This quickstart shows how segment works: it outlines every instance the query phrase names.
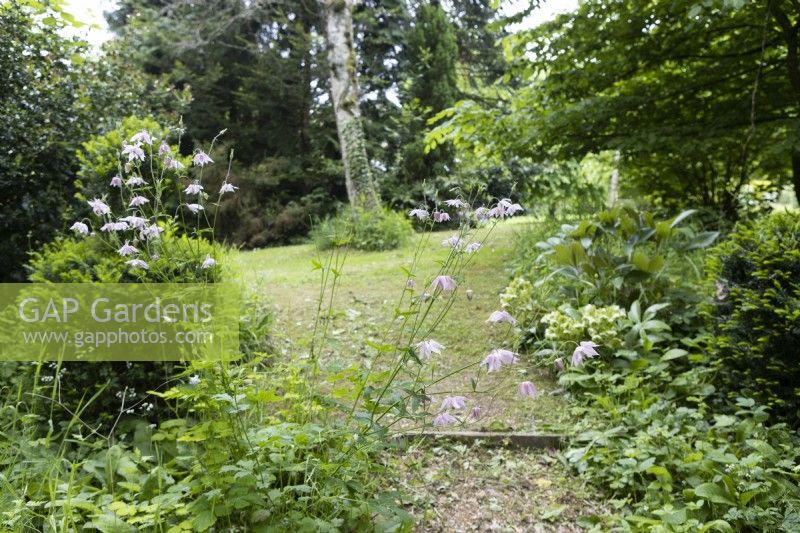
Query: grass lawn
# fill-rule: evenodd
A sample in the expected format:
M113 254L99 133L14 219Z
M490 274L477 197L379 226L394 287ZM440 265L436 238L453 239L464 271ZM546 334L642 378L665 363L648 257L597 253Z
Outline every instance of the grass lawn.
M533 219L521 217L499 223L466 272L466 281L457 293L456 301L447 317L432 336L447 348L431 364L432 375L445 375L448 370L482 360L492 348L511 348L512 336L508 326L486 324L489 314L500 307L498 296L507 283L516 233L534 223ZM355 360L374 356L374 352L363 343L366 339L378 340L391 322L396 302L403 289L405 276L400 267L409 267L419 235L401 249L384 252L349 252L334 305L335 317L329 327L332 339L326 347L324 362L333 366L350 364ZM546 432L563 430L569 426L565 408L559 397L553 394L556 387L548 373L527 364L523 356L521 363L493 374L477 369L462 373L437 385L432 392L435 400L445 393L466 395L481 405L485 417L469 429L517 430ZM312 244L280 247L239 253L237 262L248 288L276 307L276 335L285 353L302 356L310 338L318 303L320 272L311 267L317 253ZM449 251L440 243L453 232L443 231L432 234L420 265L420 281L435 273ZM532 380L539 389L539 398L522 400L517 391L517 382ZM475 396L469 379L474 376L479 376L479 389L488 392ZM474 295L471 301L465 295L465 289L471 289Z
M405 503L423 531L578 531L575 521L581 513L595 507L591 495L549 451L494 448L428 441L385 457L386 466L402 492L415 495ZM499 308L499 294L507 284L516 235L536 221L519 217L499 224L466 272L466 281L458 290L454 307L432 336L447 348L430 363L435 373L483 359L492 348L510 346L512 335L507 326L492 326L485 322L490 313ZM395 304L404 287L405 276L400 267L408 267L420 235L413 238L403 249L385 252L349 252L338 294L333 306L335 316L328 328L332 336L321 362L332 367L347 365L374 356L375 352L364 344L365 339L379 339L391 322ZM524 355L519 364L490 375L480 368L441 383L433 393L435 403L445 393L463 393L472 402L480 403L485 417L464 429L568 432L570 422L565 404L555 392L557 387L548 373L534 367ZM317 308L320 272L311 269L316 253L312 245L297 245L238 253L237 262L247 287L276 308L275 333L279 349L287 357L306 357ZM453 232L444 231L433 234L425 249L418 279L423 280L435 273L448 251L440 243ZM518 381L532 380L539 389L539 398L522 400L516 390ZM471 392L470 376L480 375L479 390L488 389L494 392L478 396ZM471 301L464 296L467 287L475 293Z

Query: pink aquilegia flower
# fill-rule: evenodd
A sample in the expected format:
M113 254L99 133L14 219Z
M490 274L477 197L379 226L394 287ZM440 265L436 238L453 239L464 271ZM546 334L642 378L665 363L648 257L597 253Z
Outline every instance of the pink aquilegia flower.
M558 358L554 360L554 365L557 371L563 371L565 366L562 358Z
M197 181L195 181L184 189L184 193L188 195L196 195L200 194L203 190L203 186Z
M219 192L220 195L226 193L235 193L235 192L239 187L232 185L234 184L228 183L224 183L220 189Z
M420 220L424 220L428 218L429 214L427 210L419 208L416 208L409 211L408 215L413 218L415 217L419 219Z
M477 252L481 247L481 243L477 242L472 242L465 247L465 251L470 254L473 253Z
M124 244L118 251L119 255L124 257L130 255L140 252L137 248L129 244L129 241L126 240Z
M94 199L87 202L92 208L94 214L100 216L109 214L111 212L110 207L101 200L97 199Z
M89 228L85 223L81 222L75 222L70 228L70 230L74 231L76 234L87 235L89 234Z
M487 212L488 217L493 218L501 218L505 216L505 210L499 205L498 205L488 210L490 211Z
M115 175L111 180L109 185L112 187L120 188L122 185L122 180L119 175Z
M140 176L133 176L127 180L126 183L129 187L134 187L143 185L146 183L144 179Z
M433 218L434 222L439 223L445 222L450 220L450 216L448 213L439 211L434 211L433 214Z
M600 345L598 345L591 341L581 341L579 345L575 349L572 356L571 362L573 366L580 366L586 358L591 358L600 354L594 349Z
M491 313L487 321L493 323L508 323L512 325L516 325L517 321L511 314L504 310L499 310Z
M455 424L458 422L458 419L448 412L446 411L439 414L434 418L433 423L436 426L445 426Z
M435 291L439 289L443 291L453 291L457 286L456 282L452 277L445 275L441 275L436 277L433 281L431 285L431 290Z
M193 165L201 167L214 162L205 152L199 151L194 155L193 160Z
M441 354L441 350L445 347L439 343L434 340L430 339L419 342L416 346L418 355L419 355L420 359L426 360L430 358L432 354Z
M201 268L206 269L212 268L216 265L216 261L208 254L207 254L201 266Z
M480 221L482 221L488 219L489 215L489 209L485 207L480 207L475 210L475 217Z
M126 145L123 147L122 154L128 156L128 161L131 162L135 160L144 161L145 159L145 155L143 151L139 145L133 144L131 145Z
M120 218L120 220L124 221L128 224L133 228L139 229L143 228L147 220L144 218L136 216L128 216Z
M537 390L535 385L529 381L526 381L519 383L518 388L519 392L522 397L528 397L535 398L537 394Z
M149 133L145 130L142 130L135 134L131 137L130 142L135 143L139 143L152 144L152 139Z
M171 149L167 143L163 142L162 141L159 147L159 154L160 156L164 156L170 153Z
M520 212L524 210L524 209L520 204L516 203L515 203L505 208L505 215L508 216L512 216L518 212Z
M493 351L489 353L480 365L486 367L487 371L491 373L498 370L502 367L502 359L495 349Z
M449 247L454 249L460 247L462 243L462 239L457 236L458 235L454 235L442 241L443 246Z
M518 355L516 353L506 349L497 349L493 351L495 351L500 357L502 363L506 365L510 365L519 362Z
M470 412L469 417L470 421L476 421L480 419L481 415L481 410L480 406L474 406Z
M137 268L147 270L148 268L148 264L144 261L140 259L132 259L125 262L132 268Z
M167 168L175 170L180 170L186 167L185 165L176 159L170 157L166 157L164 162Z
M192 213L197 214L204 209L202 205L198 204L190 203L192 204L185 204L186 206Z
M136 195L131 199L129 203L129 207L139 207L149 202L149 200L145 197L140 195Z
M163 229L155 224L153 224L143 228L140 232L140 238L144 240L148 240L157 239L163 231Z
M449 199L444 202L447 206L451 207L458 208L466 207L468 205L466 203L459 199Z
M108 232L124 231L130 229L127 223L123 221L119 221L117 222L109 222L100 227L100 231Z
M444 398L441 405L440 410L454 409L458 410L464 408L466 404L466 398L462 396L449 396Z

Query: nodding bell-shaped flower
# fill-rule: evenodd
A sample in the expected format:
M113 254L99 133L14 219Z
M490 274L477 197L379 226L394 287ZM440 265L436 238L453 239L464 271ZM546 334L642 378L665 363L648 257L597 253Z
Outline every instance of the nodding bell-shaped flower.
M476 421L480 419L481 415L481 407L479 406L474 406L470 412L469 416L469 420L474 421Z
M441 275L436 277L433 281L431 285L431 290L435 292L438 288L443 291L453 291L457 286L456 282L452 277L445 275Z
M145 155L143 151L139 145L135 144L132 144L123 146L122 154L128 156L128 161L131 162L135 160L144 161L145 159Z
M100 216L109 214L111 212L110 207L101 200L97 199L94 199L87 202L92 208L94 214Z
M573 366L580 366L586 358L591 358L600 354L594 349L600 345L598 345L592 341L581 341L574 351L572 357L571 362Z
M184 189L184 193L188 195L199 195L203 190L203 186L199 183L200 182L196 180Z
M466 203L459 199L450 199L443 202L449 207L460 208L467 207Z
M160 156L164 156L170 153L172 151L171 150L170 146L166 143L165 142L161 142L159 148L159 154Z
M152 144L152 139L148 131L142 130L130 137L130 143L139 143Z
M197 214L204 209L202 205L198 204L190 203L192 204L185 204L187 209L189 209L192 213Z
M537 394L537 390L535 386L532 382L528 381L524 381L519 384L518 387L519 392L522 397L528 397L535 398Z
M76 234L87 235L89 234L89 228L85 223L81 222L75 222L70 228L70 230L74 231Z
M562 358L559 358L555 359L554 364L555 368L559 371L563 371L565 367L564 362Z
M517 321L511 314L504 310L499 310L491 313L487 321L493 323L508 323L512 325L516 325Z
M129 187L132 187L144 185L146 183L144 179L140 176L133 176L127 180L126 183Z
M201 268L206 269L212 268L216 265L216 261L208 254L207 254L201 266Z
M126 222L128 224L133 228L139 229L143 228L147 221L145 218L140 217L131 215L131 216L122 217L121 220Z
M131 199L129 203L129 207L139 207L147 203L149 203L149 200L145 197L140 195L136 195Z
M132 259L125 262L131 267L146 270L148 269L148 264L144 261L140 259Z
M220 195L226 193L235 193L235 192L239 187L232 185L234 184L228 183L224 183L220 189L219 193Z
M482 244L478 242L472 242L465 247L465 251L469 254L475 253L476 252L481 248Z
M446 411L439 414L434 418L433 423L436 426L445 426L455 424L458 422L458 419L448 412Z
M443 399L440 410L454 409L458 410L464 408L466 404L466 398L462 396L450 396Z
M434 222L439 223L445 222L450 220L450 216L447 212L435 211L433 213L433 218Z
M432 354L441 354L441 350L444 349L444 346L434 340L430 339L428 340L424 340L420 342L416 345L418 355L421 359L426 360L430 358Z
M454 235L442 241L442 246L450 247L454 249L460 247L463 241L456 235Z
M129 244L129 241L126 240L124 244L118 251L119 255L124 257L130 255L140 252L137 248Z
M215 162L205 152L199 151L194 155L193 160L193 165L202 167L207 164Z
M123 221L119 221L117 222L109 222L100 227L100 231L107 232L125 231L129 229L128 223Z
M115 175L111 180L109 185L112 187L121 188L122 184L122 180L119 175Z
M429 214L427 210L419 208L416 208L409 211L408 215L413 218L415 217L419 219L420 220L424 220L428 218Z

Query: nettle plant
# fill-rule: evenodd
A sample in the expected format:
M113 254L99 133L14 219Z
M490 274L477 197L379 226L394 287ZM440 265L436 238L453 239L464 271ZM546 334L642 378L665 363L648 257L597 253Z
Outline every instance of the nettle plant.
M117 174L110 179L108 193L87 201L92 213L89 217L74 222L70 228L76 235L103 242L108 250L114 250L124 261L129 274L136 280L165 282L214 281L219 272L217 264L217 247L213 245L214 220L209 220L206 208L211 200L216 208L224 195L235 193L237 187L229 182L229 171L220 189L212 196L205 191L202 183L204 166L214 162L207 153L201 150L196 151L190 159L194 169L187 168L188 161L177 153L176 147L168 144L166 138L158 139L145 129L133 135L121 148ZM115 213L112 205L119 205L125 211ZM224 129L211 143L211 150ZM213 244L210 252L205 237Z

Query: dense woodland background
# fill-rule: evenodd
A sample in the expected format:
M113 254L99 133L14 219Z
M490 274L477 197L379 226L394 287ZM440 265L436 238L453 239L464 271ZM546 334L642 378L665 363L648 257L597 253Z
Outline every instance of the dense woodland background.
M471 191L485 183L484 197L509 195L512 189L536 210L569 204L578 209L604 203L611 175L617 173L623 197L638 195L655 207L698 204L731 221L766 198L775 200L784 187L800 189L800 157L798 153L798 7L790 0L655 1L582 2L577 10L531 29L519 29L536 2L512 17L502 17L490 1L411 2L393 0L358 3L353 13L360 101L368 158L384 204L402 210L431 200L438 192ZM309 0L272 2L122 0L106 17L115 37L98 52L58 31L75 20L58 5L27 1L5 2L2 9L2 146L0 168L3 280L22 279L27 252L64 230L83 197L111 177L91 164L85 143L116 128L126 116L152 117L161 124L182 122L185 132L179 141L184 154L226 129L213 155L222 174L232 149L232 174L242 194L220 206L216 237L247 248L302 240L315 220L331 215L346 198L339 145L329 89L323 4Z

